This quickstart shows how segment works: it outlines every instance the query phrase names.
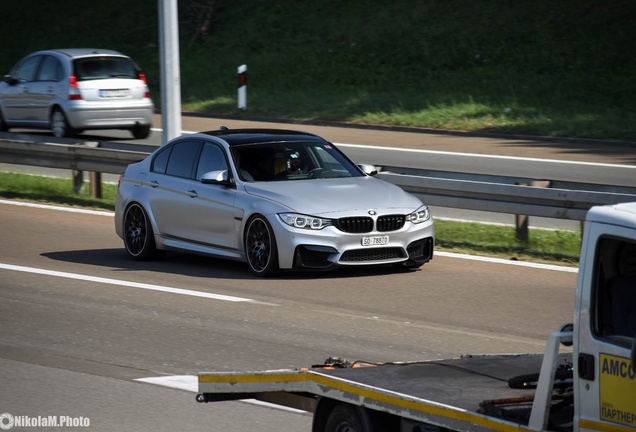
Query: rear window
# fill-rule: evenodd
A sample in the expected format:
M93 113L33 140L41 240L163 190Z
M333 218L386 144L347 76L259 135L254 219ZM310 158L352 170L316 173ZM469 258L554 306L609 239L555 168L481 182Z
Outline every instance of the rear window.
M100 56L98 57L90 57L77 59L73 61L75 75L78 81L118 78L131 79L139 79L138 69L135 64L131 59L124 57L116 57Z

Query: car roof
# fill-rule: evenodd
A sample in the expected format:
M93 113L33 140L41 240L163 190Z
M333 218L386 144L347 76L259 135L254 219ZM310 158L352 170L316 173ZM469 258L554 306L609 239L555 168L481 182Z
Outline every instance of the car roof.
M86 48L67 48L65 49L53 49L39 52L42 53L49 53L54 52L59 53L66 56L70 58L84 57L88 56L101 55L107 55L128 57L118 51L106 49Z
M275 129L231 129L223 128L219 130L200 132L201 134L213 136L222 139L231 146L249 144L297 141L301 140L306 141L327 142L324 138L310 133L295 130Z

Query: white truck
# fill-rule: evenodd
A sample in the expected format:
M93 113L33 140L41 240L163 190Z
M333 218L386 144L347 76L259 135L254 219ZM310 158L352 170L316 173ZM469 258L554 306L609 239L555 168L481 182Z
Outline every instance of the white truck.
M199 374L198 402L211 402L252 398L313 412L313 432L528 431L586 431L599 430L617 432L636 431L636 202L591 208L587 215L582 243L573 322L550 334L544 354L471 356L437 361L353 364L337 358L330 358L323 364L297 369L249 372L204 372ZM560 344L571 347L559 353Z

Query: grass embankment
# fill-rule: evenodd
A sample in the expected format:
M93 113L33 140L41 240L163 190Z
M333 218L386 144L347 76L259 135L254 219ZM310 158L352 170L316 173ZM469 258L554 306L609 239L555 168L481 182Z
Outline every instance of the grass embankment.
M556 136L636 139L636 56L632 55L636 31L636 2L629 0L536 0L531 2L403 0L381 2L366 0L333 1L221 0L214 2L179 2L181 84L183 109L235 116L250 115L415 126L472 131ZM0 59L0 70L4 73L26 53L44 48L88 46L110 48L129 54L140 64L149 78L154 101L160 105L158 2L94 1L89 8L79 8L74 0L42 2L34 9L29 2L16 3L4 9L0 37L5 42ZM237 66L244 64L248 66L248 109L237 111ZM208 4L216 5L206 33L202 31ZM94 25L96 17L108 25Z
M436 220L436 249L441 250L529 261L534 261L565 265L577 265L580 246L580 232L531 229L529 242L517 241L514 227L505 227L474 223ZM103 199L94 199L88 192L74 193L71 179L43 177L17 173L0 172L0 198L113 211L116 194L116 185L103 184L102 191ZM90 189L87 184L84 189Z

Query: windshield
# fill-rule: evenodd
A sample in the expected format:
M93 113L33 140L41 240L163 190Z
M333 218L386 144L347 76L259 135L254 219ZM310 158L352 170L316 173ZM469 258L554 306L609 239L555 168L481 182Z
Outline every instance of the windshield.
M356 165L330 143L322 142L281 142L279 143L265 143L241 145L233 148L232 153L240 178L244 181L266 181L299 180L322 178L334 178L364 176Z

